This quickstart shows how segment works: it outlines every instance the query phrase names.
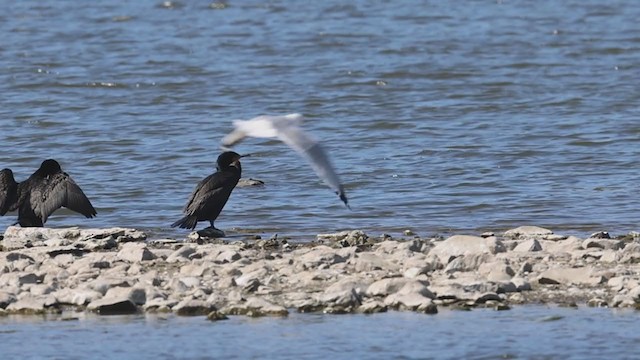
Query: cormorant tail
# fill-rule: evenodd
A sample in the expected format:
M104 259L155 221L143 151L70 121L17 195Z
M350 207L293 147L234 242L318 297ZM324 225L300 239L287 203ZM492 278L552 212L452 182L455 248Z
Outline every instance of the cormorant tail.
M178 227L191 230L195 229L196 226L198 221L197 216L193 215L188 215L171 224L171 227Z

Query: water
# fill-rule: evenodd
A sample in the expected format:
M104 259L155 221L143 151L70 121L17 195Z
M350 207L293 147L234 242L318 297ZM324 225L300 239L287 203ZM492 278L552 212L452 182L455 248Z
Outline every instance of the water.
M84 317L70 321L47 321L37 318L0 318L0 348L5 359L21 358L79 359L89 357L95 359L127 358L136 359L203 359L207 358L242 359L260 358L279 359L512 359L636 359L640 344L640 313L629 310L548 308L532 306L516 308L510 311L474 310L470 312L444 311L434 316L412 313L394 312L372 315L347 315L293 314L287 319L233 317L225 321L212 323L201 317L190 318L147 316Z
M136 227L157 236L180 237L187 233L170 228L197 182L213 170L220 139L231 130L231 119L300 111L308 117L305 128L322 140L346 186L353 210L348 212L299 157L277 141L253 139L242 143L236 150L259 154L243 161L244 176L263 179L265 188L237 188L216 225L230 233L281 234L307 239L320 232L359 228L371 233L398 233L407 227L422 235L499 231L528 223L581 236L603 229L618 233L636 230L640 157L639 86L640 46L640 8L636 1L401 1L230 1L227 6L210 6L208 1L183 1L164 6L162 1L49 1L6 2L0 15L0 167L11 167L22 181L47 157L57 158L93 201L100 215L89 221L61 210L49 219L48 226ZM563 316L559 321L539 321L549 310L525 308L506 312L479 311L428 316L400 313L365 316L294 315L285 320L238 319L212 324L201 319L91 318L68 322L15 321L2 318L2 356L78 358L86 350L97 358L123 357L140 350L150 359L175 353L194 359L209 354L227 358L365 357L370 358L512 358L629 358L637 355L637 313L612 313L606 310L553 310ZM0 218L0 229L16 221L14 215Z
M584 235L603 229L619 233L636 230L640 156L640 124L638 114L640 50L639 5L632 0L543 2L515 1L470 1L330 2L256 1L231 2L226 6L209 6L209 2L97 1L81 5L74 1L10 2L0 15L0 53L1 134L0 167L10 167L22 181L47 157L56 157L91 198L100 216L91 221L60 211L50 219L49 226L137 227L157 236L180 237L186 233L167 227L177 218L196 182L213 171L220 138L231 130L231 119L267 114L304 113L308 118L305 127L323 142L345 184L354 211L348 211L297 155L278 141L252 139L235 148L240 152L256 152L259 156L244 161L243 176L264 179L266 187L237 189L216 225L225 230L269 235L275 233L308 238L316 233L355 228L395 234L408 227L423 235L498 231L527 223L550 227L557 232ZM15 222L15 216L0 218L0 228Z

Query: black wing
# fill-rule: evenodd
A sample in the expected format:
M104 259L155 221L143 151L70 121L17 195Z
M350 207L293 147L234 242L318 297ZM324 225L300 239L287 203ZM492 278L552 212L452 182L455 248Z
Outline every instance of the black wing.
M17 197L17 193L18 183L14 180L13 172L9 169L5 168L5 169L0 170L0 215L4 215L11 209L15 210Z
M81 214L90 219L98 214L84 193L68 174L62 172L52 175L38 187L32 190L30 198L31 200L31 205L35 212L42 220L43 224L53 212L61 207L65 207Z
M208 208L213 207L217 207L220 203L225 204L231 192L238 182L240 178L239 173L232 171L221 171L208 176L199 183L194 191L184 209L184 212L189 215L208 212Z

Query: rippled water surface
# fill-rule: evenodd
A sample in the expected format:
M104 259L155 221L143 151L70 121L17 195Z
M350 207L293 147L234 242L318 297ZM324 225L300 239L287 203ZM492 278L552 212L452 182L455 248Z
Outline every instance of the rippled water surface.
M188 318L144 316L82 317L66 321L46 321L36 318L0 318L0 349L5 359L49 358L54 359L125 359L253 359L257 358L280 359L581 359L634 359L640 349L640 313L632 311L613 311L606 309L570 309L538 307L518 307L510 311L476 310L470 312L445 311L435 315L395 312L372 315L329 315L293 314L287 319L233 317L229 320L212 323L202 317Z
M100 215L91 221L60 211L49 220L48 226L138 227L159 236L177 237L186 234L168 227L177 218L196 182L213 171L220 138L231 129L231 120L265 114L303 113L308 119L304 127L323 141L345 184L354 211L348 211L297 155L277 141L250 139L235 149L258 154L243 161L243 176L265 180L265 188L237 188L216 224L221 229L261 234L281 233L296 236L353 228L393 234L409 227L420 234L487 231L532 224L583 234L602 229L618 232L637 230L640 145L640 27L640 4L635 1L348 1L230 1L226 3L97 0L80 4L76 1L18 1L5 4L0 15L0 116L1 130L0 167L10 167L22 181L47 157L56 157L91 198ZM0 219L0 228L15 222L13 215Z

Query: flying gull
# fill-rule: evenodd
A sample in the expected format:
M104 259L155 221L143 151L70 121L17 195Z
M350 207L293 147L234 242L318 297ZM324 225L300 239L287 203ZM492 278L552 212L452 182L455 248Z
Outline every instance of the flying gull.
M246 137L267 138L277 138L293 149L306 159L319 177L335 192L349 209L350 209L344 189L326 154L319 143L300 128L300 125L303 119L303 115L295 113L282 116L259 116L249 120L234 120L233 123L235 129L229 134L222 139L222 146L229 147L241 141Z

